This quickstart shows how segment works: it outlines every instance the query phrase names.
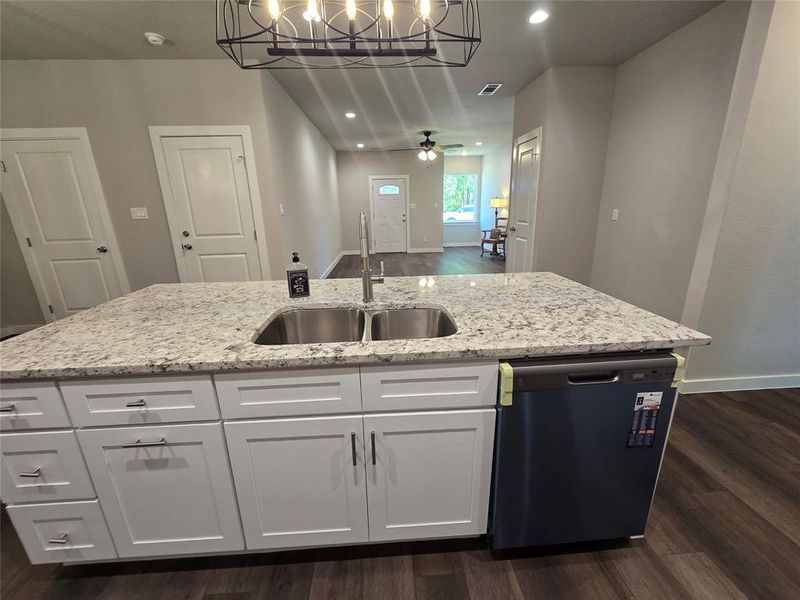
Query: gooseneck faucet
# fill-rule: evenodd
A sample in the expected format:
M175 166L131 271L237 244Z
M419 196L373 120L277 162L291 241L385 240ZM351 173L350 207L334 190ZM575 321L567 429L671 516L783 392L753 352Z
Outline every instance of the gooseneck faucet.
M366 212L362 211L359 216L359 225L360 253L362 264L362 278L363 302L368 303L373 301L373 283L384 283L384 261L380 261L380 275L372 275L370 266L369 249L369 236Z

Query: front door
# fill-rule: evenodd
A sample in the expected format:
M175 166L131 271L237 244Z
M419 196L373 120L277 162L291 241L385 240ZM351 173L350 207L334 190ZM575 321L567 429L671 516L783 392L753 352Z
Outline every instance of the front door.
M2 150L2 192L45 317L50 320L68 316L110 300L127 292L128 285L103 198L92 153L85 132L70 129L73 133L55 134L51 139L33 135L28 139L3 133Z
M530 134L518 139L514 149L513 169L511 190L510 213L507 247L508 258L507 272L528 272L535 269L535 260L534 229L538 190L541 149L541 127Z
M407 180L403 178L375 178L371 180L372 218L372 225L373 251L377 253L402 252L407 252Z
M256 230L242 137L237 135L200 136L159 136L154 141L156 156L164 157L159 174L181 282L208 282L262 280L262 267L260 263Z

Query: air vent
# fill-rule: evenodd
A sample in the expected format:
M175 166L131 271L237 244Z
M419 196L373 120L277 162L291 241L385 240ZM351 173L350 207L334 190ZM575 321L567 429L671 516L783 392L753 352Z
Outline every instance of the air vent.
M501 83L487 83L478 93L477 95L482 96L490 96L494 95L503 84Z

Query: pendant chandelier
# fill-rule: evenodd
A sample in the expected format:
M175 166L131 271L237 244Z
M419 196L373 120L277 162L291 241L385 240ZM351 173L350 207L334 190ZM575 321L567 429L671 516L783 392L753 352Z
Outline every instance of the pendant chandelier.
M481 41L478 0L217 0L217 43L242 69L321 68L354 68L420 66L467 66Z

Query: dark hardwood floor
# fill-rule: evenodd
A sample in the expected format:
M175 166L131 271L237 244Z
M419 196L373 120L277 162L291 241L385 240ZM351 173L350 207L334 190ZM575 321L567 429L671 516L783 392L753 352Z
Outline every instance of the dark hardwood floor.
M446 247L442 253L394 253L371 255L371 261L374 271L378 270L379 260L385 260L385 276L451 275L505 272L505 261L500 257L490 257L488 250L482 259L479 247ZM347 255L342 258L327 278L361 277L360 257L356 255Z
M800 389L692 395L680 399L645 540L538 549L493 555L477 540L398 544L287 552L270 554L153 561L73 567L30 566L3 511L0 595L3 600L48 598L93 600L197 598L206 600L301 599L427 600L432 599L518 600L597 599L797 600L800 596Z

